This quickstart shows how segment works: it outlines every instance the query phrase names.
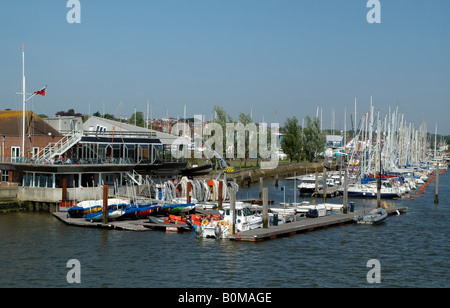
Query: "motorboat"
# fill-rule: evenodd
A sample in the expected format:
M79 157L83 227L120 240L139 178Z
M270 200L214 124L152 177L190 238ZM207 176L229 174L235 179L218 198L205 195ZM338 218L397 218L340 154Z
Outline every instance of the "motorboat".
M300 194L309 194L309 195L315 192L316 186L316 180L315 176L311 175L308 175L297 178L302 182L297 186L300 192ZM318 189L322 189L323 187L322 183L320 181L318 184Z
M364 214L354 216L353 219L356 222L360 224L378 224L382 222L386 219L388 215L385 209L383 208L377 208L372 210L368 213L362 213Z
M195 231L198 237L207 238L212 238L221 239L229 237L229 232L233 217L231 211L231 206L227 203L220 212L223 218L222 220L218 217L208 219L206 218L202 220L201 224L195 227ZM250 230L262 227L262 216L257 213L253 213L248 206L240 202L235 205L235 232L238 232Z

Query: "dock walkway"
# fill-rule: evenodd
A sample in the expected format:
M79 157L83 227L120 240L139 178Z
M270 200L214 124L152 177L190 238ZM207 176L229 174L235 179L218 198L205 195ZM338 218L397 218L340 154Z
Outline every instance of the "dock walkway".
M261 241L279 237L292 235L303 232L310 232L319 229L323 229L334 226L344 225L350 223L354 223L353 218L355 215L359 215L363 213L363 211L358 211L345 214L342 213L315 218L301 218L297 221L283 224L276 226L271 226L268 228L260 228L241 232L228 238L231 240L240 241ZM389 216L402 214L407 208L405 207L391 207L386 210Z
M235 235L229 237L230 240L239 241L249 241L253 242L266 240L289 235L323 229L334 226L340 226L351 223L354 223L353 218L356 215L360 215L364 211L358 211L345 214L341 213L315 218L307 218L303 217L296 221L269 227L270 228L259 228L247 231L240 232ZM52 214L60 220L69 225L85 227L113 229L132 231L164 230L167 232L179 232L191 230L184 224L177 225L162 223L151 223L148 219L113 221L104 224L101 222L93 222L87 221L83 218L69 218L66 212L56 212ZM389 216L394 215L399 215L406 211L407 207L391 207L386 210Z
M98 228L113 229L131 231L140 231L163 230L170 232L179 232L183 231L187 229L185 224L173 225L175 224L157 223L151 223L148 219L128 220L114 220L104 224L101 222L93 222L87 221L83 218L69 218L66 212L54 212L53 215L60 220L69 225L75 226L86 227Z

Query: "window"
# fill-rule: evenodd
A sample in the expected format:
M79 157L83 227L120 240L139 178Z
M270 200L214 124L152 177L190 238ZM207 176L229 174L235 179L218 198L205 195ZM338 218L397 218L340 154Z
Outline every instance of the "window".
M11 149L11 162L18 162L20 158L20 147L18 147L12 146Z
M9 171L7 170L1 170L1 182L9 182Z
M106 127L99 125L97 125L96 128L96 132L105 132L107 130Z
M39 153L39 147L33 147L32 154L33 157L37 157Z

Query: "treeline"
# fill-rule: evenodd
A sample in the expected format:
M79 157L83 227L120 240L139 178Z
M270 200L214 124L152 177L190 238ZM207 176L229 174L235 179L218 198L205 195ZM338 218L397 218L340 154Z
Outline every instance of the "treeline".
M295 116L291 118L287 118L284 126L282 130L283 134L281 145L283 151L291 162L295 161L299 162L305 160L312 162L319 153L323 152L325 148L326 138L325 132L320 130L320 121L317 117L312 120L308 115L305 119L305 127L303 128L298 124L298 120Z

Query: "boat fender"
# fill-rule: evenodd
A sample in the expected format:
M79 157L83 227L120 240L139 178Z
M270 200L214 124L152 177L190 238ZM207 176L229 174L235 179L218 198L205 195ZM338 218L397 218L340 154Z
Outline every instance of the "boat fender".
M220 238L221 234L221 228L218 224L218 227L217 225L214 231L215 233L215 237L218 239Z
M398 215L400 215L402 214L397 210L396 211Z

